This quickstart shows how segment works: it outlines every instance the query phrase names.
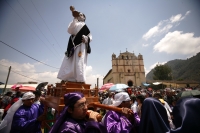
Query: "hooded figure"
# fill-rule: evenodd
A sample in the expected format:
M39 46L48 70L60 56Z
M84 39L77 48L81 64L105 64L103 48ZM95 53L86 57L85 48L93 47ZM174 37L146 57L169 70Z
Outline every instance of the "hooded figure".
M166 133L170 131L170 127L169 124L166 110L160 101L154 98L146 98L143 103L142 108L142 112L139 130L140 133Z
M198 98L183 98L179 100L173 110L174 122L174 126L175 124L176 129L171 131L171 133L200 133L200 99Z
M87 114L87 106L86 99L82 93L76 92L72 92L74 93L69 93L65 94L64 99L65 107L61 114L60 115L57 120L54 124L49 133L59 133L63 132L72 133L88 133L92 132L97 133L106 133L106 131L104 127L99 123L95 121L88 121L85 119Z

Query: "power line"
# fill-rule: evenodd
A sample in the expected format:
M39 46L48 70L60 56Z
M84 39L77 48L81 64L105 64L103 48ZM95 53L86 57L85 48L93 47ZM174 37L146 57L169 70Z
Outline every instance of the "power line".
M15 69L14 68L15 72L17 72L30 73L46 73L44 72L33 72L23 71L19 71ZM0 63L0 65L5 67L8 68L10 67L8 66L6 66ZM58 72L56 71L50 71L53 72ZM12 69L13 69L13 68L12 67Z
M10 71L14 73L22 76L36 81L43 82L45 81L42 81L35 79L29 77L18 73L12 70Z
M42 31L31 17L25 9L18 0L17 1L22 8L26 13L35 25L40 31L49 43L50 44L51 44L49 40L44 34ZM59 55L60 55L56 49L54 49L58 54Z
M16 71L10 70L16 74L23 76L27 78L41 82L42 82L44 81L40 81L29 77L19 73L17 72L24 72L22 71L18 71L14 70ZM5 67L9 68L9 66L4 65L0 63L0 65ZM43 72L38 72L39 73L45 73ZM37 72L33 72L33 73L37 73ZM28 73L29 73L29 72L25 72ZM31 73L32 72L30 72L30 73Z
M2 64L0 64L1 66L8 67L9 69L9 67Z
M17 71L15 72L19 72L30 73L46 73L44 72L33 72L21 71ZM51 71L54 72L58 72L56 71Z
M48 47L46 48L50 48L46 45L46 43L44 43L44 42L33 30L30 26L28 26L28 24L24 21L22 17L20 17L20 15L15 11L9 3L5 0L7 4L11 7L11 10L12 8L14 12L21 18L23 22L27 25L38 38ZM54 52L51 51L51 49L48 49L53 53L57 56Z
M24 53L16 49L11 46L0 40L0 42L11 48L24 55L38 62L50 67L57 69L60 69L58 68L57 68L42 62Z
M42 19L48 29L55 40L59 47L61 51L63 51L61 47L56 39L52 33L49 27L48 26L40 13L33 2L32 1L32 0L31 1L35 8L38 13Z
M10 70L16 74L20 75L25 77L36 81L42 82L44 81L40 81L29 77L18 73L16 71ZM8 66L1 64L0 65L8 68L10 68Z

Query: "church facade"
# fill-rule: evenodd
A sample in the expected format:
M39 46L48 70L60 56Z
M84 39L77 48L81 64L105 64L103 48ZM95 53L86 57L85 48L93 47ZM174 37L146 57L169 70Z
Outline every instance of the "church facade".
M117 58L116 56L113 52L112 57L112 69L110 70L109 71L103 79L103 84L108 83L115 83L113 84L122 83L126 84L129 86L141 86L143 82L146 82L145 73L144 68L143 57L140 53L137 57L134 53L127 52L121 53Z

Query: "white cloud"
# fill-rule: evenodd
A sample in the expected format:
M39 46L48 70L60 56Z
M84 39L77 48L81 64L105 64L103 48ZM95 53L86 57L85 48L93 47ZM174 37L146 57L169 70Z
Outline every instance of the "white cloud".
M192 11L187 11L185 15L186 16L190 14L191 12Z
M160 28L160 33L163 33L170 30L173 26L174 25L169 24L165 26L161 29Z
M20 71L28 70L30 72L34 72L35 68L34 65L33 65L29 63L25 63L21 64L16 62L11 62L7 60L3 59L1 61L0 59L0 63L4 65L9 67L10 66L11 66L11 70Z
M42 73L35 73L36 71L36 69L33 64L27 63L21 63L13 62L3 59L1 61L0 59L0 63L6 66L11 66L11 70L8 82L10 84L14 84L18 82L26 82L30 81L39 82L37 83L44 82L55 83L59 80L55 77L57 76L57 72L50 72L45 71ZM7 76L8 70L4 69L1 69L0 72L3 75L0 77L0 81L5 82Z
M149 46L149 44L142 44L143 47L145 47Z
M163 62L159 63L161 62L158 62L154 63L154 64L150 66L150 70L154 69L156 66L157 65L163 65L167 63L168 62Z
M86 76L89 76L92 72L92 66L86 66Z
M100 88L103 84L103 75L97 74L92 74L92 70L93 72L92 67L93 66L87 66L86 69L86 82L87 84L91 84L91 88L94 88L96 83L96 87L97 85L97 78L99 78L99 79L98 82L99 80L98 84Z
M144 68L145 72L145 76L151 71L145 67Z
M194 55L194 54L199 52L200 50L200 37L194 37L194 33L184 33L181 31L176 31L172 32L169 32L169 33L165 35L165 37L160 40L154 47L154 51L161 52L165 52L169 54L179 54L190 55Z
M142 38L146 40L147 40L151 37L155 36L159 31L159 26L155 26L149 30L146 34L144 34Z
M99 84L98 83L99 89L103 84L103 76L99 74L95 74L97 75L91 75L87 76L86 82L87 84L91 84L91 88L94 88L96 84L97 87L97 78L99 78L98 82Z
M190 12L191 11L187 11L185 15L183 17L182 14L178 14L169 18L170 19L160 21L157 25L152 28L149 29L148 32L145 33L142 38L145 40L147 40L153 37L155 37L164 33L166 33L174 26L178 26L179 24L178 22L182 21Z
M57 79L57 74L58 72L45 71L41 73L35 73L37 72L35 66L29 63L22 63L13 62L3 59L1 61L0 59L1 66L2 66L0 70L0 81L5 83L6 81L7 76L8 72L8 67L11 66L11 70L8 82L8 84L14 84L18 82L25 82L32 81L40 83L41 82L48 82L49 84L53 84L57 83L61 81L60 79ZM99 87L101 87L103 83L103 76L99 74L93 74L92 71L92 66L87 66L86 71L87 75L86 76L86 82L87 84L91 84L91 88L94 88L96 83L97 86L97 78L99 78Z
M148 68L148 69L145 67L144 66L145 71L145 75L147 75L150 71L156 67L156 65L163 65L167 63L168 62L163 62L159 63L161 62L157 62L155 63Z
M183 18L181 14L177 14L176 16L172 16L170 19L171 23L179 22L179 21L183 20Z

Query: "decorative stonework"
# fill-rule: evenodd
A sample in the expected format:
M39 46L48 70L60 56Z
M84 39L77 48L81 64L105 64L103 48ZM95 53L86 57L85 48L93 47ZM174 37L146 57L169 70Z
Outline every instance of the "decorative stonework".
M141 86L143 82L146 82L145 73L144 69L143 56L140 54L137 56L133 53L127 51L123 53L120 52L120 55L117 57L113 52L112 57L112 70L108 72L106 76L104 78L104 83L108 83L111 82L116 84L117 83L122 83L127 84L130 86Z

